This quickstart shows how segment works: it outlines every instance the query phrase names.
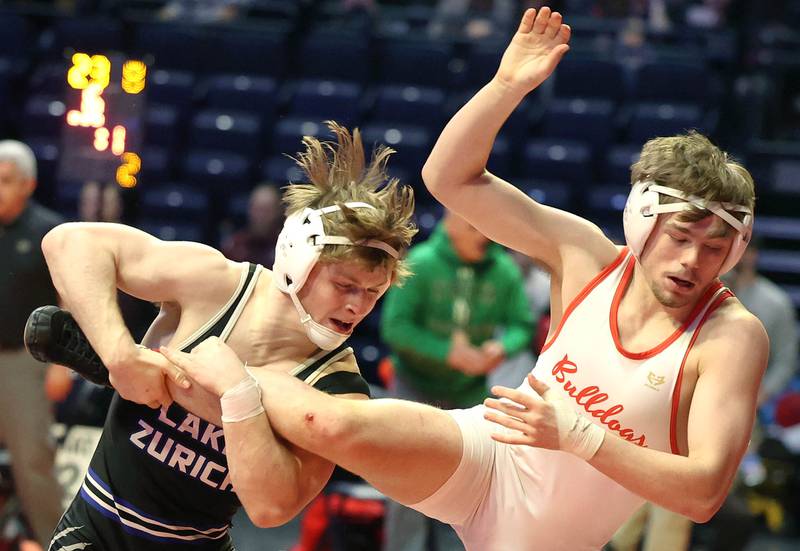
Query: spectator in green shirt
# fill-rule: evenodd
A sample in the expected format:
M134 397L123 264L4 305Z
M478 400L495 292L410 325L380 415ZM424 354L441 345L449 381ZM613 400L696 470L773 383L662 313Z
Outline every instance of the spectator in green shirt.
M402 286L387 293L382 311L381 336L391 349L395 375L393 393L396 397L429 403L445 408L467 408L480 403L488 394L486 376L505 359L527 349L533 333L533 316L526 296L522 274L511 256L498 244L491 242L463 219L448 211L428 240L411 248L408 259L413 275ZM431 530L435 533L438 551L448 551L464 548L451 528L395 503L390 503L387 512L387 538L385 551L425 551Z

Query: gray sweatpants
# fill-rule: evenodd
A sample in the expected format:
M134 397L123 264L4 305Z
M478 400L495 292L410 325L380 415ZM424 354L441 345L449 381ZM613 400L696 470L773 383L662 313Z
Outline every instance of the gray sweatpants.
M24 349L9 351L0 351L0 439L10 453L16 491L25 512L33 528L36 539L46 548L55 527L62 513L62 492L54 472L54 446L48 434L53 421L50 402L46 398L44 387L46 365L33 359Z

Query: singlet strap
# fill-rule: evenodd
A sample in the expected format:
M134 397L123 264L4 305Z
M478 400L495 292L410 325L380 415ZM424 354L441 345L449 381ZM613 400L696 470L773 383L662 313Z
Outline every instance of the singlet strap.
M252 293L258 276L261 271L261 267L253 263L247 263L243 269L237 289L226 304L217 313L195 332L175 348L182 351L189 351L211 336L217 336L224 339L221 335L227 337L235 324L247 300Z
M289 372L302 381L317 389L330 394L343 394L356 393L370 396L369 386L357 369L349 369L336 362L348 355L353 353L353 349L344 344L331 351L322 351L296 367Z

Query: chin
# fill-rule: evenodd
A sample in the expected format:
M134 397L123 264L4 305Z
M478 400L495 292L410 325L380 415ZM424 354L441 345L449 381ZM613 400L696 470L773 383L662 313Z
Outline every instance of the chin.
M674 293L662 288L654 286L652 289L654 296L661 305L670 308L679 308L691 303L697 298L695 292L690 295L686 295Z

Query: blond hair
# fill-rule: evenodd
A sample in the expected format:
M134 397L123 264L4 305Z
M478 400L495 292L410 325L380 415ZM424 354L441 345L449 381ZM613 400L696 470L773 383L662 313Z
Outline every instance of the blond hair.
M380 249L354 245L326 245L319 260L331 262L354 260L361 262L371 269L380 266L388 267L393 273L393 281L398 282L410 274L404 256L417 229L412 220L414 208L414 196L412 188L387 175L386 163L395 150L382 145L376 147L367 165L360 132L357 128L351 134L347 129L332 121L325 122L336 137L336 143L324 141L308 136L303 137L305 151L298 153L296 161L308 179L308 184L294 183L284 188L283 201L286 205L286 215L290 216L305 209L338 205L342 210L321 217L326 234L344 236L354 242L370 239L382 241L401 252L401 258L396 260ZM346 207L345 202L362 202L372 205L375 209Z
M651 180L659 184L676 189L709 201L726 202L746 206L752 213L755 205L755 190L753 178L745 168L716 146L705 136L695 131L691 131L686 134L669 137L661 137L649 140L643 147L639 160L631 166L631 184ZM681 219L690 222L699 220L709 215L709 211L694 207L682 213ZM681 200L661 194L660 203L669 203ZM739 220L743 217L742 213L732 212Z

